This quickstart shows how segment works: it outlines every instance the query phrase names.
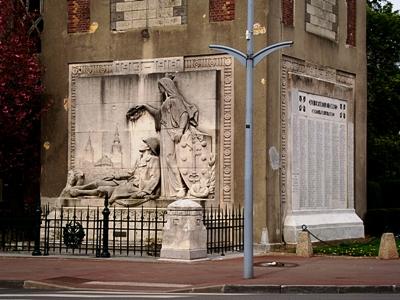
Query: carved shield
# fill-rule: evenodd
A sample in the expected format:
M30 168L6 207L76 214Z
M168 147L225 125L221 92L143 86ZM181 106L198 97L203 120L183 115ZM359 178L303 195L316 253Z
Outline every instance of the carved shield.
M209 163L212 158L211 140L211 136L198 131L194 132L187 130L176 147L176 152L178 167L185 183L190 191L195 184L197 188L208 188L210 176L210 167Z

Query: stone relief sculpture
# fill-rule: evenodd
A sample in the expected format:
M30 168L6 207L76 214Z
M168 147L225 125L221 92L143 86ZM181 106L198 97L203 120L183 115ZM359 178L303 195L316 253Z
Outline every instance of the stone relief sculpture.
M70 170L68 173L67 177L67 181L66 185L60 194L59 198L60 197L65 198L71 197L75 197L71 195L71 191L75 186L83 184L85 179L83 172L75 170Z
M161 107L158 109L147 104L137 105L128 110L126 115L127 119L134 122L140 118L144 111L148 111L155 119L156 129L160 134L161 154L160 152L161 172L161 197L168 199L181 198L188 196L199 198L205 198L214 193L215 185L215 159L211 152L211 137L197 129L198 124L199 112L196 106L186 101L179 91L172 79L168 77L163 77L158 82L158 86L161 96Z
M85 177L77 171L70 170L67 185L59 197L97 196L101 196L107 193L110 197L110 204L115 202L118 199L154 199L159 197L160 187L160 169L159 150L160 148L159 139L154 137L144 138L142 147L139 149L140 153L140 157L136 162L134 169L128 174L120 176L109 176L102 179L91 182L87 184L83 184L83 180L77 180Z
M160 144L158 138L152 137L143 140L145 145L139 150L142 154L136 163L133 171L125 183L120 184L115 187L110 199L110 205L118 199L125 199L129 198L138 199L154 199L158 197L160 192L159 182L160 184L160 163L159 154Z

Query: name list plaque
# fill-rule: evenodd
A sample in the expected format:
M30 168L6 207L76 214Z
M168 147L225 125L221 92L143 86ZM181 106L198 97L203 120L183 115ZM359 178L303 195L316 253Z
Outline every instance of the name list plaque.
M347 126L348 106L346 101L302 92L294 94L292 112L292 205L292 210L318 210L347 208L348 170L348 130Z

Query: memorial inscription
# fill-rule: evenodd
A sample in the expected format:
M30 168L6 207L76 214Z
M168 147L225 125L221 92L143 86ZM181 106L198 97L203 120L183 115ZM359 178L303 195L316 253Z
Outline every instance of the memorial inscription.
M298 233L304 223L317 236L323 240L338 240L364 237L364 229L362 221L354 211L354 91L356 81L354 75L327 67L289 57L284 57L282 71L281 106L281 199L285 214L283 221L283 235L286 243L293 244L297 242Z
M297 98L293 100L293 129L292 133L293 147L292 186L292 209L300 209L346 208L347 198L347 127L346 117L347 113L347 101L345 101L301 92L297 92Z

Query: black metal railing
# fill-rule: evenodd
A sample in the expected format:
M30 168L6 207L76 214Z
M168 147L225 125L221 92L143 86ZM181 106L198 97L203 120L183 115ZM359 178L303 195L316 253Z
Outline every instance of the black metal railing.
M166 222L166 208L108 208L108 199L105 199L105 207L68 207L52 208L46 206L36 210L37 218L33 212L28 215L14 216L9 214L0 218L0 252L22 252L37 253L34 255L75 255L104 257L117 256L159 256L161 248L163 227ZM231 209L218 207L203 209L203 222L207 230L207 250L209 254L218 254L223 255L228 252L243 251L243 237L244 221L242 208ZM35 237L38 237L38 229L40 229L40 240L35 241Z
M0 251L5 252L29 252L33 250L34 246L34 229L35 221L33 212L27 212L16 214L11 213L13 212L7 212L0 215Z
M244 228L244 224L243 209L239 207L230 209L229 208L221 209L220 207L216 208L203 209L203 222L207 230L207 250L209 254L217 253L223 255L227 252L231 252L235 251L242 252L244 245L244 240L243 236Z
M44 251L43 255L56 254L94 255L100 257L109 257L108 253L114 256L146 255L159 256L161 245L161 239L162 231L165 221L165 210L157 208L148 209L143 207L139 208L113 208L109 209L109 216L105 219L104 208L96 207L97 208L89 207L85 208L75 207L71 208L63 207L59 209L50 209L46 207L43 214L41 231ZM73 237L67 239L66 234ZM108 234L107 240L104 233ZM83 229L83 235L79 232ZM107 226L108 230L103 229ZM73 240L69 243L68 244L68 240ZM75 232L76 237L73 236Z

